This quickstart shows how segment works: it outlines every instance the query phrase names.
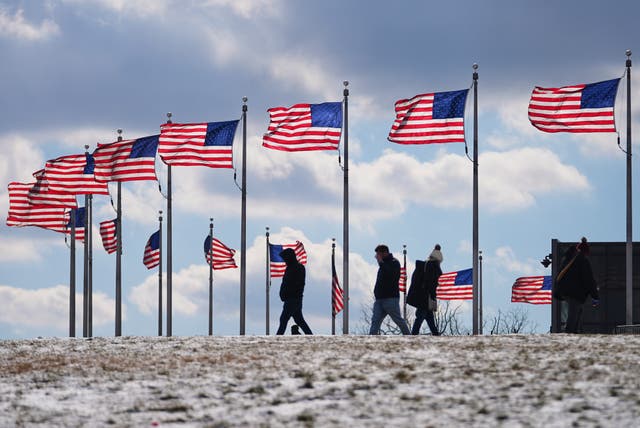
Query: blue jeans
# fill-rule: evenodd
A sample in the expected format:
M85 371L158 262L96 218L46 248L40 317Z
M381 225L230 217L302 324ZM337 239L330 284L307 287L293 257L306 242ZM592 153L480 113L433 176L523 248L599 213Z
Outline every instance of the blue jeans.
M403 335L409 335L410 333L409 329L405 321L401 315L399 302L399 298L386 298L382 299L376 299L373 307L373 311L369 335L378 335L380 332L380 328L385 317L389 315L395 323L401 330Z
M292 316L298 326L302 329L304 333L309 335L313 333L305 320L302 313L302 299L300 298L286 300L283 305L283 309L280 318L280 324L276 335L283 335L286 329L289 320Z
M426 320L432 335L436 336L440 335L436 327L435 322L434 315L433 311L426 309L417 308L415 314L415 320L412 328L411 335L419 335L421 326L424 320Z

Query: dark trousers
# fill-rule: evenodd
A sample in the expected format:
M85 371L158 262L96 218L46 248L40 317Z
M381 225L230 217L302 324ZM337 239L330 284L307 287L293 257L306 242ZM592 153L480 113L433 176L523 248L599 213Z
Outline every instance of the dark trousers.
M581 325L583 309L584 302L568 297L566 300L568 305L568 312L565 333L579 333Z
M439 333L435 324L435 320L433 311L426 309L417 308L415 314L415 318L411 333L413 335L419 335L421 326L424 320L426 320L432 335L436 336L440 334Z
M289 319L293 317L295 323L302 329L305 334L311 335L313 333L305 320L302 313L302 300L300 297L295 299L289 299L284 302L282 312L280 318L280 324L276 334L281 336L285 333Z

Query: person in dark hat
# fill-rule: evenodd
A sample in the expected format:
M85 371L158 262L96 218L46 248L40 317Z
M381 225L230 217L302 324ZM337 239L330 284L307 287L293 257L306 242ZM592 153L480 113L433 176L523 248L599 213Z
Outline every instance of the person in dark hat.
M556 278L556 288L554 291L554 297L565 302L568 310L565 329L565 333L578 333L580 329L584 304L588 296L591 296L593 306L597 306L599 301L599 296L597 286L590 263L587 257L590 252L589 246L585 237L583 237L578 245L569 249L565 255L561 269Z
M286 267L279 293L280 297L283 302L283 307L280 319L280 324L276 334L281 336L285 333L289 319L293 317L294 321L302 330L306 334L310 335L313 333L305 320L302 313L302 304L306 273L304 265L298 262L294 249L286 248L279 255L286 262Z
M407 304L416 307L415 318L411 333L413 335L419 335L422 323L426 320L432 335L437 336L440 334L435 323L434 311L436 308L436 289L439 278L442 274L440 265L443 260L440 245L436 244L433 250L428 256L426 261L416 260L416 268L412 276L410 287L407 294Z
M375 249L375 256L379 266L374 291L375 298L369 334L374 335L380 334L380 328L385 317L389 315L400 329L403 335L411 334L405 321L401 316L399 302L399 294L400 264L389 251L388 245L378 245Z

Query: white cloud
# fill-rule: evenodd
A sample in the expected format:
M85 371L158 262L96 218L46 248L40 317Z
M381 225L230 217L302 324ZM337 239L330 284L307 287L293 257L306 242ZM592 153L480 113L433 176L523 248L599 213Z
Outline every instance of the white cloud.
M65 285L58 285L53 287L28 290L0 284L0 299L3 303L3 309L0 313L0 322L16 326L35 328L53 328L61 332L68 330L68 323L69 287ZM100 326L113 321L115 301L103 293L93 293L93 325ZM82 319L82 295L76 293L76 320L79 324ZM126 306L123 304L123 319L126 319Z
M144 18L159 16L164 15L169 12L173 0L63 0L63 2L82 6L99 7L112 11L119 14L134 15Z
M538 262L532 259L527 259L526 261L522 261L517 258L514 250L508 246L501 246L496 249L493 256L486 257L486 262L495 266L499 266L501 270L505 270L519 276L530 276L535 274L541 269L537 269Z
M23 239L5 236L0 241L0 263L29 262L43 261L43 253L51 244L55 245L59 245L60 241L59 239L56 244L53 240L39 239Z
M46 40L59 34L60 30L57 24L53 21L49 19L45 19L38 25L28 22L24 17L24 11L20 8L12 16L5 8L0 7L0 36L8 37L30 41L35 41Z

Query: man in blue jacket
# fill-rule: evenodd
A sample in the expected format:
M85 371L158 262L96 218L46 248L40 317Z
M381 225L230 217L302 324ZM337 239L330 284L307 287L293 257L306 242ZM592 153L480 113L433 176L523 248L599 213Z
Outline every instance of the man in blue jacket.
M401 315L399 301L400 293L399 295L400 264L389 251L388 245L378 245L375 249L375 256L379 266L376 282L374 289L375 299L369 335L379 335L381 324L388 314L400 329L403 335L409 335L410 331L405 321Z

